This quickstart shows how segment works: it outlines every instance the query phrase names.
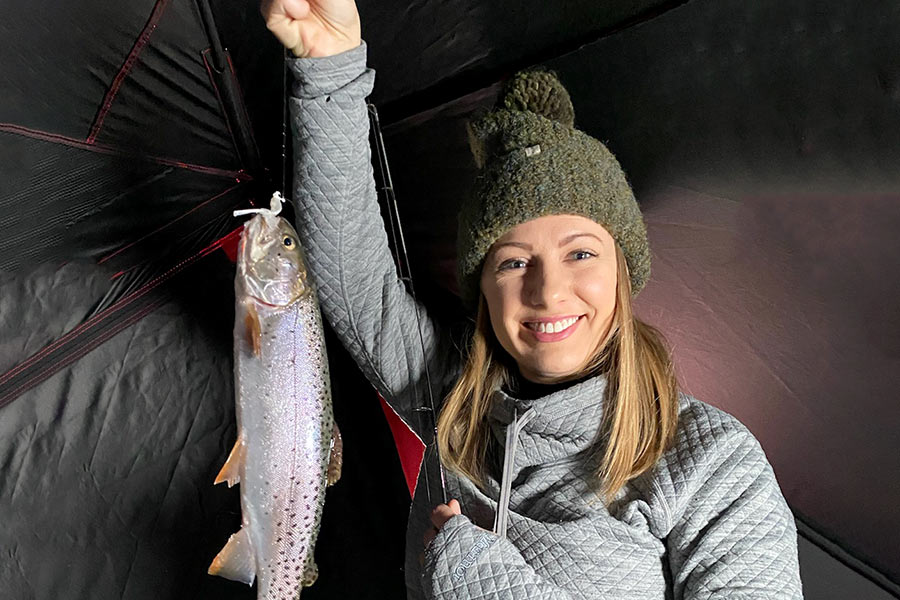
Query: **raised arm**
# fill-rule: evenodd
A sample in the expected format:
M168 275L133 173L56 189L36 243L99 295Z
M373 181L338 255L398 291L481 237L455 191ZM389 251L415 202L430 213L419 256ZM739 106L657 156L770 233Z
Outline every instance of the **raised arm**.
M358 20L352 0L320 0L306 4L305 13L286 0L262 4L269 28L299 57L287 61L294 78L290 109L294 148L294 199L297 212L297 227L324 314L369 380L415 432L422 436L414 408L427 396L426 360L436 401L453 360L449 341L444 341L427 313L411 299L398 277L379 210L372 171L366 96L372 91L375 73L366 67L366 44L358 37ZM322 25L322 19L350 7L351 13L337 15L349 24Z

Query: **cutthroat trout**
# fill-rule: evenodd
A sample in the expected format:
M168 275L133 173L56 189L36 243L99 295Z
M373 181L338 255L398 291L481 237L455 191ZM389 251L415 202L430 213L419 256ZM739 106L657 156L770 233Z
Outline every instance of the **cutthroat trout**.
M301 587L311 585L318 575L313 555L327 486L340 477L341 457L340 436L333 417L329 374L320 313L315 292L309 281L298 236L287 220L279 216L282 198L276 193L269 209L252 209L234 214L258 213L244 225L239 247L235 283L234 359L237 441L215 482L240 483L242 528L232 536L210 565L208 573L251 584L258 578L258 599L298 599Z

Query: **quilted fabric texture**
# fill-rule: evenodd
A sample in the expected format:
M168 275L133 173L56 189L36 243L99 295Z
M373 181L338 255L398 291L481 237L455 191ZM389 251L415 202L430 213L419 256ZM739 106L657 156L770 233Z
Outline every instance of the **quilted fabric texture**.
M628 483L607 508L587 484L593 464L587 449L597 436L606 384L605 377L596 377L536 400L521 400L497 390L489 420L501 457L507 434L522 422L506 472L510 484L509 505L497 507L503 481L501 464L493 464L484 489L447 472L448 496L459 499L463 514L450 519L423 553L422 535L431 522L421 474L408 523L405 574L409 599L549 598L660 599L801 599L795 523L762 449L751 433L731 415L682 394L677 442L653 470ZM416 432L426 440L415 412L425 394L424 374L427 363L439 398L450 387L460 367L456 348L423 308L413 302L398 279L379 212L372 173L365 100L374 85L374 72L366 67L366 43L334 57L289 60L296 82L291 106L295 148L295 198L298 211L298 228L326 317L379 393ZM506 512L506 536L492 532L497 511ZM423 323L424 349L420 343L415 313Z

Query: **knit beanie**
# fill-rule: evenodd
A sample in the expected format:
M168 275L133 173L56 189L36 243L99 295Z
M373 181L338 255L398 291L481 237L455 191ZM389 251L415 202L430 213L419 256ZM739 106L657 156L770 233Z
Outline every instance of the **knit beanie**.
M517 225L542 216L564 214L584 216L602 225L622 248L629 270L633 297L642 289L650 274L650 252L642 215L625 174L612 153L599 141L574 127L574 110L569 95L553 71L529 70L517 73L507 84L494 110L468 123L469 144L479 171L472 194L463 201L458 224L458 277L463 301L472 310L477 304L480 276L484 260L491 245L506 232Z

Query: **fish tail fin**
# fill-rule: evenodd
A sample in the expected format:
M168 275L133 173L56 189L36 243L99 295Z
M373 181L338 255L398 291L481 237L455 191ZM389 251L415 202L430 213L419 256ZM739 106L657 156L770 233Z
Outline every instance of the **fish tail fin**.
M331 486L340 479L342 470L342 462L343 450L342 437L336 423L334 423L329 463L327 469L327 478L326 485Z
M244 445L242 444L240 432L237 439L231 451L227 460L215 479L214 484L218 484L227 480L229 488L240 482L240 477L241 467L244 460Z
M252 586L256 576L255 557L248 533L248 528L244 527L236 533L231 535L227 543L214 559L208 569L208 574L219 576L232 580L242 582Z

